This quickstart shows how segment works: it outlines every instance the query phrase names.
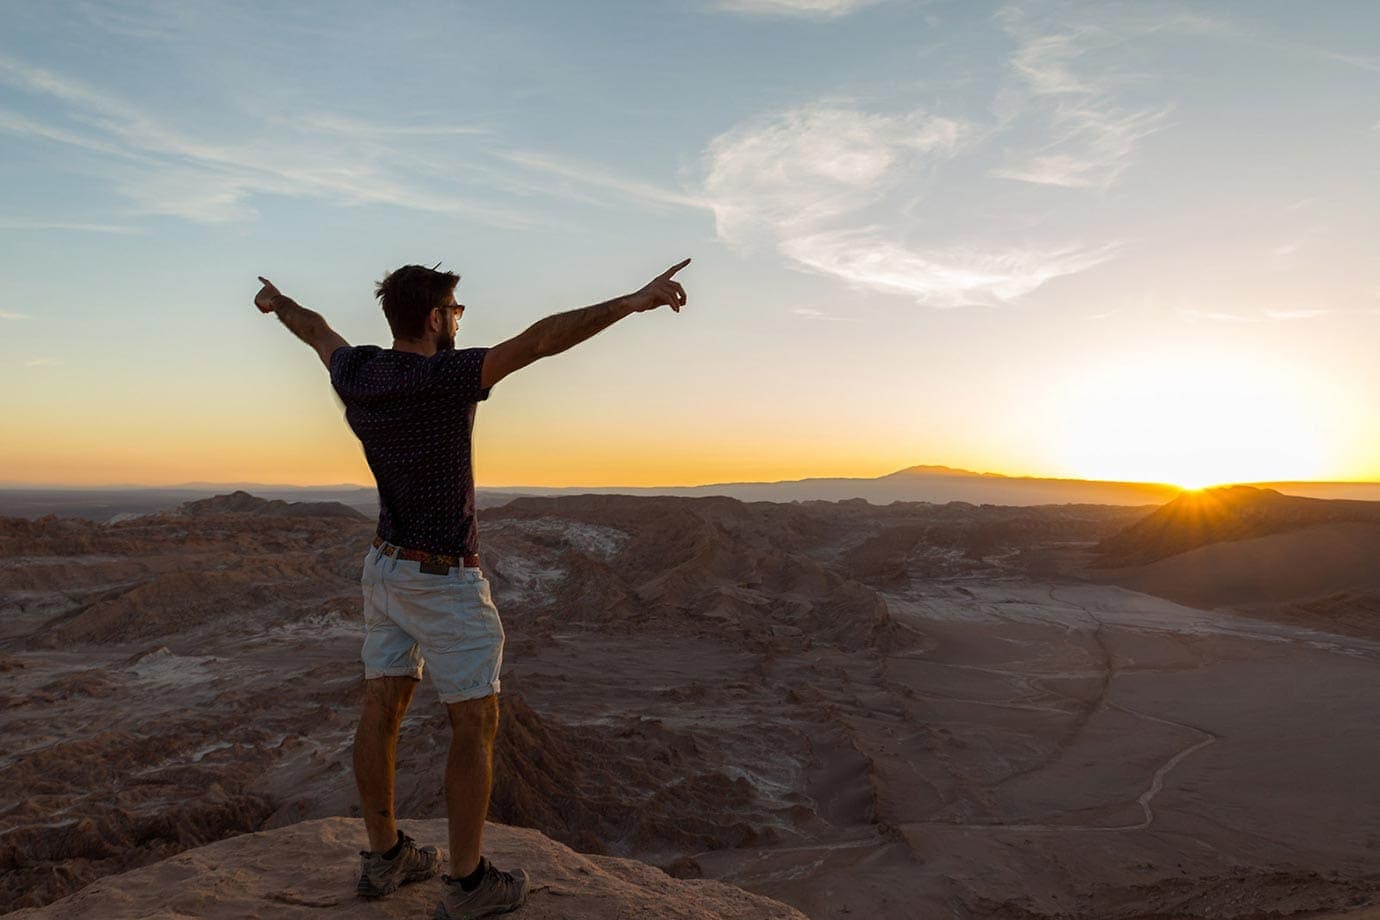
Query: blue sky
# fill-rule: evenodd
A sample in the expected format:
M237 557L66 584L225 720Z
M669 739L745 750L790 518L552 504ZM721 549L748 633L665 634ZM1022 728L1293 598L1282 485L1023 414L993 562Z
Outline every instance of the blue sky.
M1380 326L1380 6L1369 3L964 3L737 0L663 3L333 4L8 3L0 38L0 283L0 482L369 481L312 354L248 305L258 273L324 314L351 342L387 342L371 284L400 263L441 261L462 275L462 343L493 344L545 314L624 293L687 254L688 311L635 317L586 346L506 381L480 416L481 483L639 484L877 473L924 461L1017 473L1163 479L1380 477L1374 346Z

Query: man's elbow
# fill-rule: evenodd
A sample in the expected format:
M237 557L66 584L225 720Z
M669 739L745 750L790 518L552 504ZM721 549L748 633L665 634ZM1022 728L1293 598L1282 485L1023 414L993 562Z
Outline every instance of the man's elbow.
M548 357L557 351L554 338L540 329L539 324L511 340L510 344L514 346L512 350L512 356L518 364L525 365L544 357Z
M314 347L316 343L322 340L330 331L323 317L318 314L303 310L292 313L279 312L278 316L283 325L303 342Z

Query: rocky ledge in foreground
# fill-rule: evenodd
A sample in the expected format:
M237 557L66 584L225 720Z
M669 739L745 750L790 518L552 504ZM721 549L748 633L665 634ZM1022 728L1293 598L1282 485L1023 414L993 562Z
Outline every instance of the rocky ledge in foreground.
M359 863L357 854L366 838L361 820L329 817L270 831L238 836L190 850L156 864L101 879L55 904L8 914L12 920L83 920L133 918L177 918L181 920L238 920L242 918L320 918L327 908L331 917L406 918L429 917L442 887L439 879L407 886L383 901L367 902L353 896ZM715 880L675 880L660 870L632 860L579 854L531 829L489 824L486 828L486 852L500 868L524 867L533 881L527 905L513 917L529 920L607 920L648 917L714 920L721 917L754 920L806 920L804 915L786 905ZM439 819L403 821L400 825L422 845L434 844L444 849L446 822Z

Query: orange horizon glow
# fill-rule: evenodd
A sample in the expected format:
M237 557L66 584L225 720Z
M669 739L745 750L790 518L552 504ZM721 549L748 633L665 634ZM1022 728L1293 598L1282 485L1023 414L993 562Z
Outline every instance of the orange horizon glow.
M1315 382L1281 376L1260 360L1245 354L1176 350L1116 363L1103 363L1084 368L1050 396L1064 423L1052 440L1081 478L1098 480L1124 476L1133 481L1164 481L1192 490L1233 483L1329 480L1328 472L1339 469L1347 446L1339 443L1338 400Z
M813 427L783 406L778 427L770 430L726 415L681 426L656 425L656 417L610 413L591 419L570 411L551 411L547 392L538 386L507 396L507 404L481 413L476 430L476 480L483 488L669 488L740 482L772 482L819 478L876 478L922 464L1004 476L1173 485L1188 489L1235 483L1380 481L1380 463L1346 463L1346 458L1380 458L1380 443L1366 443L1363 431L1347 442L1330 416L1354 417L1362 406L1341 405L1333 392L1270 375L1264 365L1219 351L1213 354L1147 353L1138 360L1078 368L1023 407L1023 427L991 425L977 415L967 428L932 433L891 412L851 416L843 429ZM212 411L173 394L155 410L131 416L87 414L75 425L68 416L21 403L7 413L24 438L0 438L0 484L13 487L181 486L190 483L252 483L294 486L374 485L360 446L310 368L292 368L307 381L268 413L242 404Z
M615 469L591 456L586 463L564 466L566 476L541 475L541 463L518 457L510 466L495 458L486 458L481 448L476 480L479 487L488 489L547 488L684 488L716 484L788 482L809 479L875 479L918 465L945 465L972 473L1010 477L1098 482L1117 482L1172 486L1191 492L1235 484L1313 482L1362 484L1380 482L1380 471L1342 476L1292 475L1198 481L1159 477L1081 475L1065 470L992 469L986 466L965 466L961 463L909 463L899 460L890 463L812 467L786 463L710 464L695 469L679 463ZM246 462L232 467L195 465L199 451L179 463L126 455L120 463L117 451L96 466L89 463L89 457L29 457L27 463L0 462L0 488L167 488L198 484L253 484L306 488L335 486L373 488L375 482L362 457L331 455L312 457L295 454L277 457L235 458ZM485 469L509 467L508 475L485 475ZM311 468L314 475L302 476L303 468Z
M805 0L669 4L663 22L705 54L680 54L657 92L680 116L660 118L645 80L561 79L563 61L545 56L522 68L478 67L425 110L399 110L451 50L404 55L355 86L338 69L362 42L410 44L408 23L348 22L251 66L237 50L255 23L209 6L163 30L107 28L87 36L103 54L74 54L69 15L29 14L0 58L3 133L14 200L0 220L0 487L374 486L320 356L252 303L262 273L353 345L393 341L374 288L397 265L439 264L461 276L457 347L496 346L549 317L627 294L685 256L686 309L639 312L504 379L476 415L474 480L487 489L659 489L820 479L875 479L919 464L1023 478L1203 488L1230 483L1380 483L1380 262L1374 258L1378 72L1358 46L1380 9L1319 18L1300 4L1224 4L1208 29L1191 17L1151 17L1132 4L944 5ZM566 27L497 3L475 34L467 4L446 4L451 32L492 37L475 50L497 61L519 60L532 41L568 39ZM755 40L769 18L777 52L716 63L724 42ZM198 93L169 93L147 56L172 54ZM300 108L244 104L258 84L287 87ZM617 51L622 34L581 20L585 45ZM658 143L626 143L645 127Z

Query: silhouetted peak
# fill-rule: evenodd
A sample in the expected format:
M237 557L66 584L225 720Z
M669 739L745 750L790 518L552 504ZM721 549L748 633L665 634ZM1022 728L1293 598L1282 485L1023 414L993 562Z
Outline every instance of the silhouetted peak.
M289 502L265 499L240 490L231 493L200 500L183 503L175 512L178 516L197 517L233 513L266 516L331 517L366 518L360 512L339 502Z
M990 474L980 474L972 471L940 465L918 465L900 470L881 478L917 476L977 477Z
M1380 520L1380 502L1316 499L1285 495L1273 489L1234 485L1185 492L1138 522L1102 542L1098 548L1101 555L1100 565L1110 567L1141 565L1214 543L1255 538L1325 523Z

